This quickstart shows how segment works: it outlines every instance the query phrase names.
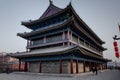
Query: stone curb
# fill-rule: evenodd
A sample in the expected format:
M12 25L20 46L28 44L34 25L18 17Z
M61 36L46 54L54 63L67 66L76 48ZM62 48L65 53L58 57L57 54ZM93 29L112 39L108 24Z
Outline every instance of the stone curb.
M92 73L93 72L89 72L77 74L57 74L45 73L38 73L26 72L13 72L13 74L19 74L26 75L30 75L43 76L47 76L60 77L73 77L80 76L91 75ZM110 71L108 70L100 70L99 72L102 73L100 72Z

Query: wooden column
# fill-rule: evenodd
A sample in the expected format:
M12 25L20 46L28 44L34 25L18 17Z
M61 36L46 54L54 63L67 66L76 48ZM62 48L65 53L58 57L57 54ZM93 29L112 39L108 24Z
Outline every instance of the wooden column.
M29 40L27 40L27 46L29 46Z
M103 64L101 62L101 70L103 70Z
M62 60L60 60L59 63L60 67L59 65L59 71L61 75L62 72Z
M78 36L78 44L80 44L80 41Z
M65 32L63 32L62 35L62 40L65 40Z
M44 36L44 43L46 43L46 36Z
M92 65L91 67L91 62L89 62L89 71L91 71Z
M31 46L30 45L29 39L28 41L27 39L27 44L26 51L29 52L29 49L27 47Z
M97 68L98 66L98 70L100 70L100 64L99 62Z
M63 32L62 35L62 40L65 40L65 32ZM63 41L63 43L63 48L65 45Z
M70 46L70 42L68 42L68 46Z
M70 59L70 69L72 75L73 73L73 59Z
M30 41L29 44L30 47L32 45L32 41Z
M70 39L73 40L72 33L71 31L70 35Z
M21 71L21 61L19 61L19 71Z
M69 41L70 38L70 32L68 28L67 37Z
M78 60L76 60L76 73L78 73Z
M104 64L102 62L102 70L104 70Z
M83 71L86 72L85 67L86 65L84 60L83 62Z
M105 69L107 69L107 63L105 63Z
M62 42L64 48L65 44L63 41L63 44Z
M95 64L95 67L99 67L97 65L97 61Z
M25 62L24 71L28 72L26 71L28 71L28 66L27 62Z
M99 65L100 71L101 69L101 62Z
M68 30L67 37L69 41L70 39L70 32L68 28ZM69 47L70 43L68 40L68 45Z
M42 62L40 60L39 67L39 73L41 73L42 66Z

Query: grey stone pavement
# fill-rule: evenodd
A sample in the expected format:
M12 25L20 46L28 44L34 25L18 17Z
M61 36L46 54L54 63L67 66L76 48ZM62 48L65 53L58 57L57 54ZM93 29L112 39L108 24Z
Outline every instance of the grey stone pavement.
M36 73L22 72L14 72L9 74L3 73L0 74L0 80L120 80L120 71L118 70L103 70L105 71L100 71L99 70L98 75L93 75L92 72L83 73L79 74L50 74L40 73Z

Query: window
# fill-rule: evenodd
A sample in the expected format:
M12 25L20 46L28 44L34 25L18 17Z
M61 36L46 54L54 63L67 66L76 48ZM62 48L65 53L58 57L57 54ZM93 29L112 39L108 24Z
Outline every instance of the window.
M33 40L33 45L43 44L44 42L44 40L43 39L39 39L34 41Z
M62 40L62 35L57 35L55 36L47 37L46 40L47 43L60 41Z

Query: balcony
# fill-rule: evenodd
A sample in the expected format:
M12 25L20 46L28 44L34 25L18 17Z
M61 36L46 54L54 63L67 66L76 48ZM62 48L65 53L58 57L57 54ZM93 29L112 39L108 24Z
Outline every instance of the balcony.
M93 47L86 43L81 41L79 41L79 43L75 41L71 40L70 41L71 43L76 44L83 48L96 54L102 56L102 52Z
M68 42L70 40L60 40L62 41L50 42L42 43L36 44L32 44L27 46L28 49L32 48L36 48L44 46L52 45L57 44Z

